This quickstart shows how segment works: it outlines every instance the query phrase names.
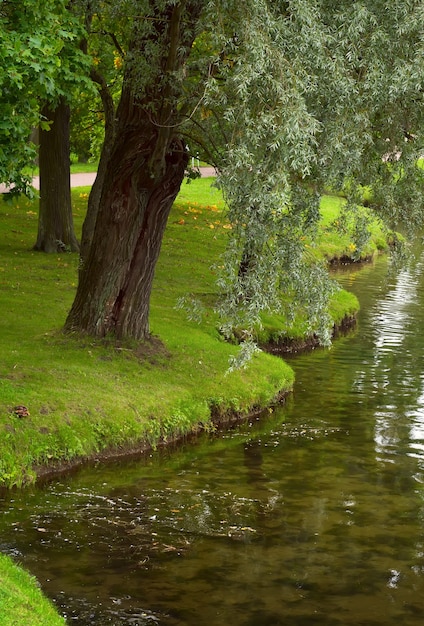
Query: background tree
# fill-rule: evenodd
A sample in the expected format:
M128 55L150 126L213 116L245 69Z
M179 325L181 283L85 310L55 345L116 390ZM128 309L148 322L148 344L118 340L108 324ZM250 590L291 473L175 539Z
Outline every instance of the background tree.
M0 70L0 108L1 112L0 135L0 180L9 185L14 186L16 191L27 191L31 181L30 175L24 175L25 168L35 157L35 148L29 141L32 129L37 126L40 120L40 101L52 101L65 95L70 81L83 75L82 68L86 60L73 43L78 41L80 29L79 23L67 8L67 2L63 0L46 1L24 0L17 2L5 0L0 3L0 36L2 59ZM46 120L42 120L42 128L47 129L49 125ZM66 46L71 52L65 56L62 52Z
M255 0L246 3L149 0L134 2L96 3L95 10L118 16L126 41L122 48L126 50L123 87L112 128L103 148L101 174L91 194L78 291L65 328L102 336L110 333L118 337L144 338L149 336L148 309L153 274L169 210L181 184L188 161L187 138L201 146L208 131L207 153L219 164L221 185L227 199L233 228L222 285L227 295L228 327L237 312L236 322L246 329L259 319L261 311L277 308L282 290L305 296L311 313L316 302L323 311L322 285L328 285L323 270L312 264L303 240L306 232L313 232L319 216L318 199L325 185L348 190L350 207L355 209L361 184L373 185L375 207L392 225L408 214L411 224L423 222L417 161L422 149L422 2L342 2L305 0L277 3ZM403 189L413 190L406 199L398 192ZM242 308L248 314L241 318L238 314Z
M66 37L56 60L58 68L55 78L55 93L43 105L41 111L41 124L39 139L39 163L40 193L38 231L34 249L48 253L69 252L79 251L79 245L74 230L71 201L70 178L70 117L71 103L75 96L75 90L87 90L94 94L88 78L90 62L81 49L81 41L85 34L82 20L73 9L73 1L66 4L66 11L57 14L57 22L71 34Z
M49 253L66 252L74 252L79 250L79 245L74 231L71 198L70 175L70 106L62 96L54 106L47 104L41 110L42 118L49 124L49 128L40 128L39 141L39 156L40 192L38 230L37 239L33 249Z

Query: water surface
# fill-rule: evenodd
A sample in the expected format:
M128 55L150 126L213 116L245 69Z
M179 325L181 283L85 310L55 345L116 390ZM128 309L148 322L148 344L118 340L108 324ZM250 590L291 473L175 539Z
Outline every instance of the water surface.
M342 282L359 296L362 308L357 330L338 340L330 351L318 350L291 360L297 379L293 394L284 406L234 430L144 458L88 468L39 488L8 495L0 504L0 549L13 555L37 576L45 592L53 599L70 624L85 626L121 625L296 626L313 625L422 626L424 618L424 401L423 368L424 318L423 261L419 258L409 269L391 276L385 260L359 271L352 269L343 274Z

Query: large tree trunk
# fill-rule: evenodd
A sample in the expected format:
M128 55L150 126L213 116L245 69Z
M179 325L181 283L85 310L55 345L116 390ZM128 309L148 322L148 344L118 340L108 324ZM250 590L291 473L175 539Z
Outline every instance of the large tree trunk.
M127 66L120 102L116 114L116 122L109 136L111 144L106 145L102 155L102 169L100 180L90 198L89 217L85 230L77 294L65 325L65 330L82 332L101 337L111 335L117 338L147 339L149 335L149 306L154 272L170 210L181 185L188 162L188 154L178 131L183 118L180 108L181 84L175 77L182 68L191 48L196 30L195 26L204 5L203 0L185 0L167 4L161 14L156 0L151 0L151 13L150 30L147 35L144 28L135 29L135 37L130 50L132 62ZM145 62L146 50L152 51L152 42L155 42L152 69L148 84L138 93L136 85L140 78L137 74L137 54Z
M124 87L117 113L119 123L113 137L113 146L107 149L108 156L99 197L91 208L96 211L95 227L90 239L90 244L81 260L77 294L65 325L66 330L76 330L102 337L109 334L119 338L129 337L142 340L149 336L149 306L154 272L170 210L183 180L188 158L184 145L172 127L160 128L150 120L149 116L134 100L131 88Z
M70 118L70 108L63 99L53 108L47 104L42 111L42 115L48 120L52 122L50 130L40 130L39 166L40 172L40 193L38 235L34 249L49 253L79 250L79 245L74 232L71 201L70 180L69 126Z
M138 135L137 141L126 141L122 137L109 165L92 242L88 255L80 270L78 291L66 323L66 330L79 330L97 336L113 335L117 338L129 337L143 340L149 336L149 305L154 273L168 216L183 179L188 159L181 142L174 139L166 156L166 167L161 177L155 180L150 177L147 162L149 152L148 148L152 138ZM138 156L138 165L132 165ZM144 158L140 158L140 152L144 153ZM115 168L114 163L121 164Z

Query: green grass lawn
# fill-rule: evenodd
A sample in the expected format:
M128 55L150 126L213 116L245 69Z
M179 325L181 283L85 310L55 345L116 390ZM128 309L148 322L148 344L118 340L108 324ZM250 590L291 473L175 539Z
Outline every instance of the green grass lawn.
M147 441L154 445L161 439L173 438L203 427L212 429L211 408L224 414L233 411L246 415L252 408L268 406L280 391L290 390L294 373L284 361L265 353L256 354L247 369L228 373L229 358L239 349L223 341L218 332L212 305L216 297L214 263L224 249L229 226L226 221L221 193L211 185L211 179L200 179L183 186L171 213L156 273L151 308L151 330L160 341L142 346L136 354L131 345L113 346L104 341L66 336L60 331L74 297L77 281L78 254L48 255L32 251L37 229L37 209L34 203L24 198L11 205L0 202L0 330L2 341L0 364L0 486L22 485L35 479L38 466L99 454L111 448L122 449ZM201 299L207 311L200 324L189 321L185 312L174 306L181 295ZM358 309L357 300L350 294L339 292L332 306L336 321ZM89 188L73 189L73 211L77 233L81 231ZM325 255L330 245L329 220L333 220L336 200L331 199L323 225L323 233L317 253ZM275 333L285 321L274 317L265 321L265 332ZM19 419L12 410L18 405L27 405L30 415ZM340 254L349 246L348 239L337 243Z
M98 164L96 163L88 163L79 162L71 164L71 174L84 173L89 173L96 172ZM39 176L39 170L38 166L34 165L35 166L30 166L25 169L25 173L32 176Z
M340 209L345 200L339 196L325 195L321 202L321 208L322 218L320 228L320 235L317 242L318 253L320 257L329 260L346 257L351 257L355 251L355 247L352 241L351 232L353 228L351 220L346 224L346 232L342 229L334 228L339 224ZM361 257L368 258L381 251L387 251L389 236L378 221L375 220L370 223L371 238L363 249ZM365 207L361 207L357 210L365 215L369 215L369 211Z

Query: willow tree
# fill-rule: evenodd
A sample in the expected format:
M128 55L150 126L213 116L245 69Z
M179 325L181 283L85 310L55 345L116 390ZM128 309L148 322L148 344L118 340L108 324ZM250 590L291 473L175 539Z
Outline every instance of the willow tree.
M120 47L126 52L122 93L105 140L99 176L90 198L77 293L65 328L100 336L143 338L149 337L149 303L154 271L169 212L181 184L188 161L187 143L197 145L220 170L220 181L227 200L233 229L221 285L228 296L226 312L231 319L244 309L246 326L258 319L262 310L277 308L282 290L307 299L310 313L317 301L322 312L322 292L329 293L323 270L312 264L304 248L305 233L314 231L319 217L318 200L326 184L350 190L350 207L355 207L359 185L372 184L376 209L393 222L406 215L417 224L423 220L418 196L420 171L416 164L422 149L423 27L422 2L371 0L367 3L324 0L292 0L288 2L212 0L120 0L109 6L107 2L89 2L88 7L97 17L103 12L118 21L124 41ZM399 188L409 193L397 194Z
M206 137L205 126L210 128L213 145L223 145L218 136L225 137L226 152L219 154L221 184L229 207L229 216L233 224L220 283L224 297L220 305L224 332L231 336L234 326L248 338L250 329L260 324L262 311L278 311L290 302L289 314L302 306L309 320L309 331L317 333L323 342L329 342L328 298L336 287L324 266L313 262L308 244L313 239L319 218L319 200L325 190L342 191L347 197L346 218L355 220L355 254L359 255L369 235L367 220L360 208L364 185L372 189L371 207L387 228L420 230L423 218L423 169L418 165L423 153L423 2L321 2L299 1L270 5L270 12L264 12L261 27L255 32L242 25L238 28L237 62L228 69L225 84L218 84L208 100L211 113L202 124L202 136Z

